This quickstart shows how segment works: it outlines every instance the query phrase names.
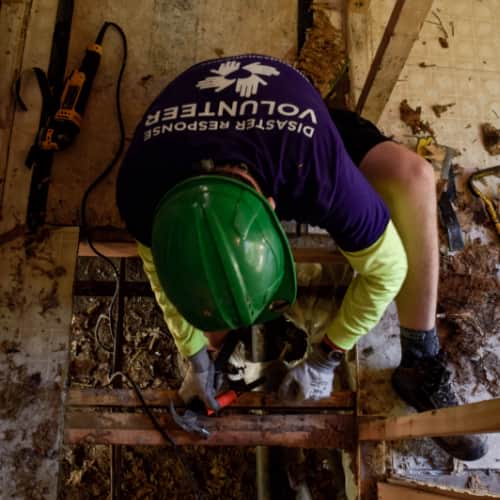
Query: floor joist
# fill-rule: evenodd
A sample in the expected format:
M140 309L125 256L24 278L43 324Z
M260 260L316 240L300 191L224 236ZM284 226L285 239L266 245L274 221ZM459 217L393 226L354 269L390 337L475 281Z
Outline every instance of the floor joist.
M397 0L372 63L358 102L355 110L368 119L376 123L382 114L401 73L415 41L418 37L422 26L432 5L433 0Z
M500 432L500 398L486 401L409 415L385 418L363 417L359 424L359 440L396 440L423 437L428 437L462 435L478 433L493 433Z
M167 413L157 413L156 416L160 424L173 438L177 445L234 446L256 446L260 445L311 448L332 448L351 449L354 444L354 419L352 415L342 414L256 415L231 415L216 417L200 417L198 422L210 432L210 437L205 439L197 435L180 430ZM154 429L148 415L134 413L114 413L108 412L92 413L77 411L70 411L66 413L65 430L65 442L69 444L82 443L133 445L166 445L164 438Z
M338 252L331 249L316 247L310 248L292 248L296 263L308 262L321 263L347 263L346 259ZM111 258L119 258L138 257L136 242L124 242L116 241L100 242L94 242L94 246L104 255ZM79 256L94 257L95 254L86 241L81 241L79 247Z
M235 402L231 405L231 409L250 409L257 408L265 410L271 410L299 409L303 411L316 410L353 409L355 394L350 391L340 391L335 393L331 397L317 401L287 402L280 401L272 393L256 392L249 392L241 394ZM66 406L79 407L96 407L117 406L129 408L142 406L132 391L125 389L70 389L66 401ZM142 392L142 396L148 405L154 407L167 407L172 400L177 408L184 406L176 390L149 389Z

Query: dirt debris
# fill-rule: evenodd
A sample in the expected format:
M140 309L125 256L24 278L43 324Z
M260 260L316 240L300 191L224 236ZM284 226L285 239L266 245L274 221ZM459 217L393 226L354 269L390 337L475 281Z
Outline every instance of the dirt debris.
M15 491L17 498L24 498L32 500L42 500L46 499L49 492L48 482L52 479L48 477L41 479L37 479L37 473L44 458L31 448L24 447L17 450L13 455L12 464L16 471L14 475L16 486Z
M10 242L19 238L25 234L26 230L26 226L18 224L12 229L4 233L0 234L0 245Z
M428 64L424 62L420 62L418 66L422 68L436 67L436 64Z
M326 13L320 9L314 9L313 18L313 26L307 32L307 37L305 43L300 52L297 62L297 68L305 74L320 93L323 98L332 93L336 84L344 73L347 65L347 58L343 39L342 32L332 25Z
M440 105L442 104L437 104L432 106L432 109L435 115L440 119L441 115L447 111L452 107L455 106L455 103L449 103L451 104Z
M429 135L435 138L435 132L431 127L428 122L424 122L421 118L422 109L419 105L416 109L411 108L406 98L400 104L400 117L403 122L411 128L413 134L418 134Z
M153 77L153 75L152 74L148 74L141 77L139 83L140 85L145 86Z
M7 354L11 354L15 353L20 352L20 345L18 342L10 340L5 340L0 343L0 353Z
M451 363L455 369L455 379L459 386L470 384L471 380L476 380L494 397L500 396L500 360L493 345L498 344L500 337L500 282L496 266L500 259L500 249L496 243L485 244L475 241L459 253L442 257L438 306L440 311L444 316L444 323L449 332L446 342L445 348Z
M38 372L29 374L25 365L18 366L10 360L8 360L6 369L0 372L0 418L5 419L16 419L24 409L31 405L38 398L41 382L41 374Z
M449 43L447 38L443 37L439 37L438 39L439 43L442 48L449 48Z
M481 125L483 144L485 148L491 156L500 155L500 129L495 128L491 123L485 123Z
M46 421L40 423L37 428L32 434L33 450L39 455L45 457L49 455L53 448L56 440L57 434L57 426L55 426L53 421L49 420L44 420Z
M43 288L40 291L39 297L39 301L41 308L40 315L44 316L48 310L57 308L60 304L58 297L58 285L57 281L53 281L50 290Z
M470 490L480 490L484 488L483 484L479 475L477 474L471 473L470 477L468 479L466 484L466 488Z

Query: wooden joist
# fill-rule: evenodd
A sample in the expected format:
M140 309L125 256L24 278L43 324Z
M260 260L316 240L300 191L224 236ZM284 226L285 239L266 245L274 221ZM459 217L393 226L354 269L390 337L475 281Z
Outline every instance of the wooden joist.
M368 119L376 123L380 117L388 101L423 24L431 7L433 0L397 0L372 63L358 102L355 110Z
M308 262L323 263L347 263L346 259L338 252L331 249L317 248L292 248L296 263ZM136 242L129 241L98 241L93 244L101 253L110 258L131 257L138 257ZM81 241L79 247L79 256L95 256L87 241Z
M256 446L260 445L313 448L334 448L351 449L354 444L354 419L352 415L340 414L261 415L232 415L217 417L200 417L199 422L211 433L208 439L181 430L166 413L155 413L159 423L173 438L178 445L230 446ZM65 428L65 442L71 444L84 442L102 444L143 445L165 445L163 438L154 428L147 415L135 413L125 413L68 411L66 415Z
M447 490L443 488L429 488L415 487L391 484L379 482L377 485L378 500L399 500L403 498L406 500L441 500L452 499L487 500L495 498L500 498L500 496L487 494L479 492L467 491L459 491Z
M260 392L250 392L241 394L235 402L231 405L231 409L262 409L275 411L289 409L300 409L301 411L335 409L351 409L354 404L354 393L350 391L335 392L331 397L319 401L287 402L279 401L273 394ZM96 407L117 406L129 408L136 408L141 406L133 391L125 389L70 389L66 401L66 406L83 407ZM184 406L176 391L159 389L144 390L142 394L148 406L157 407L167 407L172 400L177 407Z
M360 417L358 435L360 440L398 440L412 438L461 435L479 433L493 433L500 432L500 398L471 404L409 415L388 418Z

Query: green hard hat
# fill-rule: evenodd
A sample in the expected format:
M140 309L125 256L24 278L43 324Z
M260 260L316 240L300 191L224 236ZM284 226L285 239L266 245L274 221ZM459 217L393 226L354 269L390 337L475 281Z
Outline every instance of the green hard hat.
M187 321L197 328L208 331L238 328L274 319L287 307L295 301L297 288L294 261L287 237L274 211L266 199L254 189L241 181L219 175L207 175L194 177L180 183L166 193L158 205L153 222L152 237L152 253L159 280L168 298Z

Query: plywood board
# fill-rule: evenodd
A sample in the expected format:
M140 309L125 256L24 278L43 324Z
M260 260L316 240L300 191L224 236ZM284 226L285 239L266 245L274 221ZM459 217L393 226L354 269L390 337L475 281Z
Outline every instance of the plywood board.
M409 415L385 418L369 417L360 417L359 430L358 436L360 440L394 440L421 437L447 436L483 433L500 433L500 399L492 399L492 400L435 410Z
M77 254L78 228L50 229L46 228L35 236L26 236L19 232L9 241L4 241L0 246L0 484L0 498L34 498L55 499L57 492L58 460L62 437L63 409L63 393L67 372L69 341L72 307L72 288Z
M94 39L103 21L114 21L121 25L128 37L129 53L123 88L123 109L128 143L139 120L150 103L171 79L194 63L209 58L248 52L264 53L291 61L295 58L297 41L297 3L286 0L233 0L146 0L138 4L122 1L80 1L75 2L68 68L73 68L79 64L87 44ZM118 142L118 133L114 103L114 87L118 73L122 51L119 39L111 30L104 40L104 54L88 106L82 131L75 144L69 149L55 156L47 209L47 219L49 223L73 225L78 222L79 204L84 190L112 158ZM88 211L90 225L122 227L115 205L115 173L92 194Z
M19 73L23 55L25 38L24 34L29 17L30 11L28 2L7 2L0 7L0 48L0 66L1 70L0 75L0 207L2 198L5 179L7 172L8 148L12 131L12 126L14 118L15 104L12 92L12 85Z
M403 498L406 500L437 500L454 499L487 500L493 498L498 498L498 496L464 491L462 492L446 492L446 490L440 490L434 489L434 492L429 489L423 490L404 486L384 483L378 483L378 500L399 500Z
M36 135L39 123L41 104L40 90L33 75L26 74L23 89L23 98L29 110L25 112L18 109L11 121L12 101L11 94L5 101L5 124L8 129L2 133L9 134L7 152L0 150L0 162L7 158L5 167L0 166L0 174L5 176L1 199L0 233L4 233L18 224L25 223L31 177L31 170L25 166L25 159ZM4 76L9 80L16 71L29 71L32 67L37 66L45 70L48 68L58 2L57 0L33 0L33 2L19 2L30 7L29 12L19 10L13 18L12 32L8 33L8 50L22 51L22 59L11 60L7 68L10 73ZM16 5L18 2L10 2L6 5L2 5L1 13L7 12L3 9L10 9L9 4ZM0 148L6 148L3 141ZM12 40L15 35L18 40ZM23 20L18 19L22 16Z

